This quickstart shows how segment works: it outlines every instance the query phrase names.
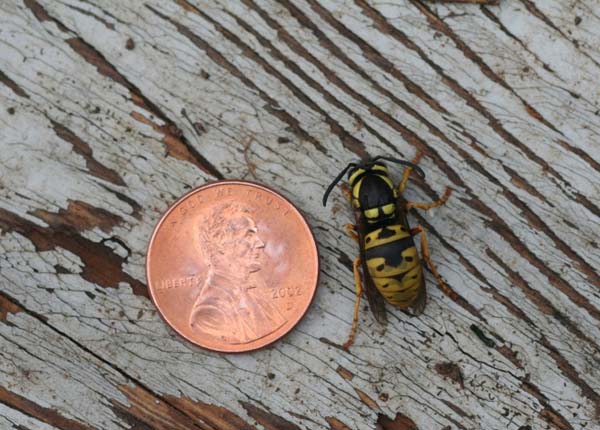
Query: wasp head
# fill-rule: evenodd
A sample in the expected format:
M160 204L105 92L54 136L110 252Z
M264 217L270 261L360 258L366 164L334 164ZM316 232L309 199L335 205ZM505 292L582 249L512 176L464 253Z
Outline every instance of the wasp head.
M389 177L387 165L379 160L384 160L412 167L421 177L425 176L423 171L417 166L409 162L385 156L378 156L366 161L356 162L349 163L332 182L327 189L323 197L323 205L325 206L329 195L335 185L339 182L346 172L348 172L348 182L352 190L351 195L351 203L354 208L363 211L368 219L373 218L370 215L376 214L378 216L391 215L395 209L389 205L394 205L397 194L394 185Z

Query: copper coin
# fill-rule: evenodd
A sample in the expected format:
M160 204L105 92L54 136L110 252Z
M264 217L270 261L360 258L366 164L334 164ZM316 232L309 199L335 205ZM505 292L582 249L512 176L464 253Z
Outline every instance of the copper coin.
M225 352L242 352L256 349L276 341L292 329L307 311L316 290L319 268L317 248L309 226L295 206L279 194L261 185L242 181L218 181L195 189L174 203L163 216L154 230L147 253L146 268L149 291L155 304L165 321L178 333L193 343L208 349Z

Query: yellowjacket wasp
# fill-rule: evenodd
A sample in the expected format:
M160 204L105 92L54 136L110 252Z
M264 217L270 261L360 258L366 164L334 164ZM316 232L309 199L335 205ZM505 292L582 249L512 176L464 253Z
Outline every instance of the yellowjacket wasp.
M424 171L416 165L421 157L418 153L414 160L410 162L386 156L379 156L360 163L349 163L328 187L322 199L325 207L329 194L347 171L349 188L345 188L345 194L353 208L356 224L346 224L347 233L360 245L360 253L353 265L356 294L353 322L350 336L343 346L346 350L352 345L357 329L360 300L362 293L362 286L359 268L361 264L369 305L377 320L382 323L386 321L384 300L401 309L411 308L414 315L418 315L423 312L426 302L426 291L421 260L413 239L415 235L421 233L421 246L422 258L426 261L437 280L441 289L452 298L456 295L444 282L430 259L425 230L420 226L411 229L407 220L407 212L413 208L428 210L444 203L450 195L452 189L448 188L439 200L429 204L405 201L402 193L413 170L424 178ZM389 176L387 167L380 159L407 166L404 171L402 179L397 188L393 184Z

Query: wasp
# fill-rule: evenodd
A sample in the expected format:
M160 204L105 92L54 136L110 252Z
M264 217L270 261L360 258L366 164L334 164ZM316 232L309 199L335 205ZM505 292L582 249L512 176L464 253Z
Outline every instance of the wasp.
M342 187L353 209L356 224L346 224L346 232L359 244L360 252L353 264L353 270L356 292L353 321L350 336L342 348L347 349L353 344L357 329L360 301L363 289L358 266L362 266L365 289L369 305L376 319L381 323L386 323L385 302L404 310L410 308L414 316L423 313L426 302L426 291L422 259L427 263L443 292L451 297L455 296L454 292L445 284L430 258L425 230L421 225L410 229L407 219L407 212L413 208L428 210L444 204L452 192L448 187L442 197L438 200L428 204L407 201L402 194L413 170L424 179L426 175L417 164L423 154L419 154L410 162L387 156L378 156L366 161L349 163L330 184L323 196L323 205L326 206L327 200L334 187L348 171L348 187ZM389 175L388 169L384 161L404 165L405 169L399 185L395 187ZM421 234L421 258L413 240L416 234Z

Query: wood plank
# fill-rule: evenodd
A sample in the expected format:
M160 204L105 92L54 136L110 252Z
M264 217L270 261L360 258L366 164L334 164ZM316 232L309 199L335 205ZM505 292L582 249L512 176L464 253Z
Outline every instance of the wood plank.
M0 305L3 362L0 418L13 427L69 428L78 423L85 428L329 428L592 428L597 424L600 393L598 211L598 92L594 46L588 42L575 47L572 39L593 40L595 28L565 39L541 15L562 26L570 12L562 7L552 16L542 2L501 3L499 8L406 1L395 5L371 2L169 1L135 5L125 2L15 0L0 5L2 20L0 59ZM317 233L322 261L322 283L312 308L296 330L272 347L252 354L225 356L196 349L182 341L164 325L145 294L144 252L155 221L169 204L192 187L222 177L254 179L281 190L301 207ZM413 221L427 226L434 262L459 299L442 296L428 273L430 301L424 315L418 319L390 309L390 324L385 331L363 310L356 346L349 353L339 350L351 323L354 294L350 261L357 251L340 229L351 216L337 190L327 210L319 201L329 178L350 160L385 153L407 158L421 150L428 180L411 182L407 195L412 200L429 201L450 185L455 191L447 204L431 213L414 214ZM442 365L459 370L463 383L438 371Z

